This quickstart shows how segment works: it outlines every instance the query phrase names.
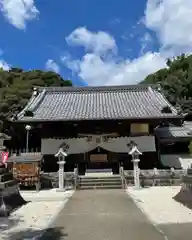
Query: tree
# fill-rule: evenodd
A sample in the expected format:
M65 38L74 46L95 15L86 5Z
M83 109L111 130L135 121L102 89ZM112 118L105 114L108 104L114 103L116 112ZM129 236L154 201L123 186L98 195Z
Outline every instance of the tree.
M19 112L25 105L31 96L34 86L40 86L44 87L55 86L72 86L72 82L68 80L63 80L61 76L55 73L50 71L46 72L39 70L24 71L19 68L12 68L8 71L0 70L0 117L4 122L8 118Z
M156 84L160 84L163 90L165 95L170 102L175 106L179 106L184 113L187 113L192 112L192 55L187 56L184 54L179 55L181 56L176 57L173 59L168 59L167 62L167 68L162 69L146 77L144 81L140 82L143 83Z

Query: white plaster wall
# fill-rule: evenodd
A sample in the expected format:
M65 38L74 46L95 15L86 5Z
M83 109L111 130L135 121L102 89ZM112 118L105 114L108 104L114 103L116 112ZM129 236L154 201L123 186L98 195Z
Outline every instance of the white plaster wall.
M155 141L154 136L143 136L141 137L133 137L109 138L108 142L103 142L99 144L98 145L95 141L89 142L88 143L86 138L82 138L60 139L42 139L41 142L41 150L42 154L56 154L60 145L64 142L68 144L69 145L68 154L74 154L87 152L92 150L99 146L105 149L110 151L115 152L127 153L128 151L127 145L131 140L136 142L138 146L138 149L142 152L152 151L156 151L155 145Z

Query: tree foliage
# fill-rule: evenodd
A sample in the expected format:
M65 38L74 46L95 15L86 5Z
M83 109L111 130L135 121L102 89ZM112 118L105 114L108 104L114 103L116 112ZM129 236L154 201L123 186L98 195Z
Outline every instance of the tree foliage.
M46 72L38 70L24 71L18 68L13 68L8 71L4 71L3 69L0 69L0 119L4 120L12 116L23 108L31 96L33 87L38 86L46 86L44 87L53 86L70 86L72 85L71 81L67 80L63 80L59 75L53 72Z
M183 112L186 113L192 112L192 55L188 56L184 54L173 59L168 59L167 62L167 68L162 69L146 77L146 79L141 83L159 83L163 89L165 95L170 102L174 105L180 107Z

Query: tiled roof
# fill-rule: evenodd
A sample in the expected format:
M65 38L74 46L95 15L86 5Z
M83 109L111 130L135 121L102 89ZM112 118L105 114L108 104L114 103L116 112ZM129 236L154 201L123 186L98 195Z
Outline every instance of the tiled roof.
M191 138L192 140L192 128L188 128L190 127L188 126L184 124L184 125L179 127L175 126L169 127L165 127L157 128L155 131L156 135L160 138L162 139L179 138Z
M23 155L19 155L15 156L14 155L8 158L8 162L15 162L19 163L20 161L20 163L24 162L28 163L26 162L38 162L42 160L42 156L41 154L37 155L35 152L34 155L30 154L26 155L28 154Z
M23 121L48 121L61 120L65 121L74 120L90 120L113 119L134 119L157 118L171 118L178 117L176 109L172 107L162 94L158 86L141 85L126 86L96 87L60 87L38 88L36 90L32 97L23 111L18 114L17 119ZM170 113L162 113L162 107L169 106L173 112ZM26 111L33 112L33 117L25 116Z

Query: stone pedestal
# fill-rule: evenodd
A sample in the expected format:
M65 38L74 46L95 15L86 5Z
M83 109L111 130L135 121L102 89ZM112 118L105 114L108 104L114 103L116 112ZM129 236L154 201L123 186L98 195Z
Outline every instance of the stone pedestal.
M64 167L65 161L58 161L59 167L58 176L59 174L59 187L58 191L65 191L64 182Z
M22 197L19 192L18 184L17 184L16 180L13 179L13 177L12 173L8 172L8 171L4 166L0 166L0 217L4 217L9 216L9 215L13 210L26 203L27 203Z
M138 164L140 160L138 159L134 159L132 160L133 162L134 176L134 186L136 189L140 189L140 170Z
M132 157L133 166L134 174L134 185L135 189L140 189L140 171L139 166L138 164L140 160L139 161L139 156L143 154L138 150L137 145L137 144L133 142L128 144L129 148L131 146L132 148L130 152L129 151L129 155L133 156Z

